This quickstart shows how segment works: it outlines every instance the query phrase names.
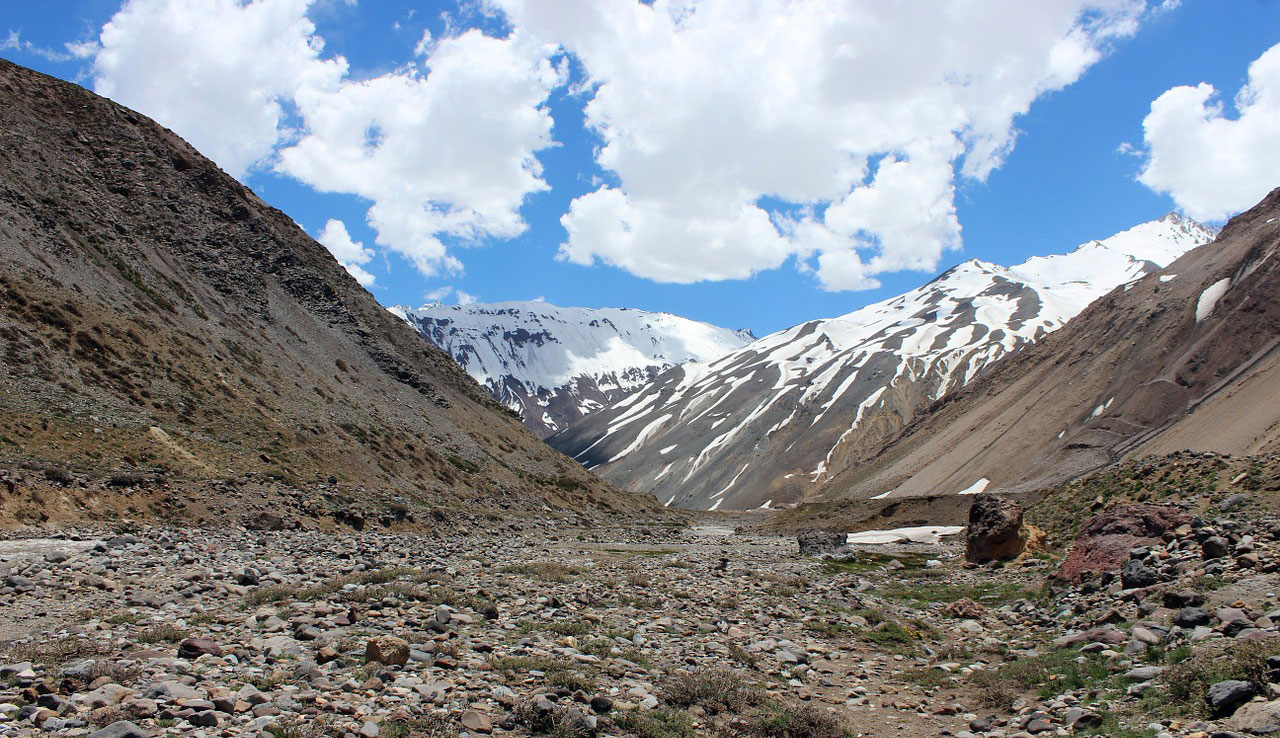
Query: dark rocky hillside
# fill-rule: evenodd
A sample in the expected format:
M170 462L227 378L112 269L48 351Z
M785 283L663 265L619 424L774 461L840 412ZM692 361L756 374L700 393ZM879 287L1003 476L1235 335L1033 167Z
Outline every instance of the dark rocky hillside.
M0 60L0 468L6 467L0 521L162 512L199 520L276 508L287 519L402 519L430 507L437 518L559 509L583 512L646 507L646 500L622 495L542 444L441 353L381 306L285 214L266 204L171 132L143 116L74 86Z

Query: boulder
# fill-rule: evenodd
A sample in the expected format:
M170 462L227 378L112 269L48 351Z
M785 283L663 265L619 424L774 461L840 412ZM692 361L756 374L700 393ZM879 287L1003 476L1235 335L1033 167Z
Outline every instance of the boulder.
M222 654L222 649L220 645L211 639L199 638L189 638L182 641L178 647L178 655L183 658L194 659L202 655L210 655L217 656Z
M1190 523L1190 515L1175 506L1138 503L1122 503L1111 507L1092 517L1083 524L1072 549L1055 576L1071 582L1078 582L1085 574L1118 571L1130 560L1130 551L1135 548L1153 544L1178 527Z
M256 514L251 514L242 521L246 529L258 531L283 531L286 527L286 520L276 513L263 511Z
M810 529L801 532L796 536L800 555L818 555L830 552L844 546L848 538L847 533L814 529Z
M1229 544L1226 539L1220 536L1211 536L1202 543L1202 550L1204 559L1214 559L1226 557L1230 552Z
M111 724L97 731L90 734L89 738L149 738L149 734L130 721L122 720Z
M1280 700L1274 700L1267 702L1251 702L1238 709L1231 719L1230 724L1234 729L1255 735L1264 735L1280 733Z
M467 710L461 714L460 723L468 730L473 732L489 734L493 732L493 727L492 722L488 716L474 710Z
M1206 697L1212 716L1219 718L1231 715L1242 704L1249 701L1254 695L1256 691L1254 687L1250 682L1239 680L1226 680L1214 684L1209 687Z
M976 495L970 508L966 538L966 561L980 564L998 560L1014 559L1021 555L1036 533L1024 524L1022 508L1017 502L988 494Z
M948 617L966 620L980 620L984 618L988 615L988 611L986 607L968 598L961 598L948 605L944 610L943 614Z
M1159 579L1156 571L1145 565L1142 561L1131 559L1123 567L1121 573L1122 586L1126 589L1133 589L1150 587L1158 583Z
M371 638L367 643L365 656L367 662L374 662L397 666L404 666L409 660L409 644L404 640L394 636L384 635Z

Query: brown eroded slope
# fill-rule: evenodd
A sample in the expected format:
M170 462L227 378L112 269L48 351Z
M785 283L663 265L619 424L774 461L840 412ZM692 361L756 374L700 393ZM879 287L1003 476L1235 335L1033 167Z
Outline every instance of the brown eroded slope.
M0 60L0 420L1 520L54 519L84 513L122 489L149 490L135 515L197 503L216 514L216 498L247 484L272 485L360 504L429 505L440 515L511 511L638 509L650 505L643 498L621 494L542 444L441 353L381 306L285 214L269 206L172 133L143 116L72 85Z
M1190 448L1228 453L1270 453L1280 448L1280 351L1280 193L1277 189L1255 207L1231 220L1216 241L1191 251L1163 271L1116 290L1095 303L1059 331L1003 360L965 389L945 398L891 441L848 462L850 471L831 481L817 504L792 516L819 515L842 500L925 495L961 490L987 478L989 491L1028 491L1073 479L1125 457ZM1210 287L1230 285L1213 304Z

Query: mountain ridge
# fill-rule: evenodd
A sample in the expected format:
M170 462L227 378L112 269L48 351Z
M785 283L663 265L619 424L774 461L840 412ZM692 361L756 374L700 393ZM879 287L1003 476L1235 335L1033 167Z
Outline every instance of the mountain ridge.
M207 521L235 514L243 485L287 491L286 511L315 504L331 513L339 505L434 509L443 517L497 511L639 509L645 501L620 494L541 444L439 351L386 311L311 237L172 133L144 116L73 85L0 60L0 332L5 338L0 368L0 465L12 469L10 478L37 491L5 497L0 516L94 514L93 502L133 489L157 515L200 506ZM290 495L306 489L302 507Z
M887 506L961 489L983 479L986 490L1004 493L1028 493L1066 482L1118 461L1188 451L1235 455L1273 454L1280 450L1280 410L1273 401L1280 389L1280 189L1276 189L1255 207L1229 220L1213 243L1186 253L1160 273L1115 290L1083 311L1067 328L1017 353L915 420L832 483L823 496L783 516L790 523L833 516L851 500L884 500ZM1230 282L1221 292L1212 289L1226 281Z
M712 359L755 339L748 331L734 331L672 314L627 308L589 308L556 306L542 300L458 305L429 304L415 309L397 305L388 309L449 355L500 403L521 414L527 427L543 438L561 430L602 407L621 399L670 367L690 361Z
M1155 259L1167 260L1212 237L1212 230L1174 213L1100 240L1089 241L1066 254L1035 258L1011 268L972 259L957 265L919 288L836 318L810 321L764 337L707 365L685 365L658 377L650 387L550 438L549 443L627 489L654 492L664 504L717 509L769 506L802 500L863 449L876 447L955 387L963 386L994 361L1057 330L1095 298L1156 268Z

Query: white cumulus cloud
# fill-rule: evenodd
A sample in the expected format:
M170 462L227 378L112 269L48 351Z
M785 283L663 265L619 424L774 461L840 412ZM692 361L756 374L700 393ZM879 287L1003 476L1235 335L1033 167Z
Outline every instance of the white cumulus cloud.
M1248 82L1234 98L1235 118L1229 116L1212 85L1177 86L1161 94L1152 104L1143 124L1147 157L1138 180L1156 192L1169 194L1183 211L1192 218L1216 222L1249 208L1280 183L1280 44L1275 45L1248 66Z
M472 304L478 301L478 297L449 285L429 290L424 296L427 301L432 302L441 302L447 299L450 295L454 296L456 304L461 305L467 305Z
M128 0L102 29L93 61L95 91L143 112L171 128L237 178L243 179L252 167L268 157L286 135L282 102L289 102L301 87L334 87L347 71L345 59L320 59L323 45L306 13L310 0L255 0L246 4L237 0Z
M551 90L563 83L562 73L549 61L552 50L517 33L503 39L486 36L477 30L451 32L436 39L426 32L405 67L368 79L350 80L345 58L323 58L324 44L306 13L316 0L129 0L101 30L98 45L81 48L94 56L95 90L152 116L172 128L234 176L243 179L256 168L271 167L321 191L356 195L371 201L367 220L376 232L376 243L405 256L424 276L461 270L448 246L519 235L526 227L519 211L526 195L546 189L535 152L552 145L552 120L544 105ZM342 263L368 285L373 277L357 269L362 262L347 260Z
M1108 41L1134 34L1147 5L1141 0L976 0L964 3L886 2L879 0L621 0L492 0L518 29L577 56L589 77L583 91L587 125L602 139L595 160L617 180L575 200L562 222L569 234L560 256L575 263L607 263L649 279L674 282L738 278L778 266L791 257L815 261L818 280L828 290L874 286L873 274L900 269L934 269L943 252L961 244L953 197L956 177L983 179L1010 151L1016 137L1015 121L1039 96L1072 83L1105 53Z
M333 88L305 87L295 97L305 128L300 139L280 152L280 170L321 191L354 194L372 201L367 220L377 233L377 242L407 257L424 276L457 271L462 267L442 239L449 236L464 244L490 237L511 238L527 228L519 210L527 195L547 188L534 152L552 145L552 118L543 104L562 78L548 59L548 50L517 34L499 40L475 30L434 41L424 75L413 66L365 81L347 81Z
M365 288L375 285L375 276L364 269L363 265L368 264L375 256L374 252L352 238L343 222L336 219L329 219L316 240L326 247L338 262Z

